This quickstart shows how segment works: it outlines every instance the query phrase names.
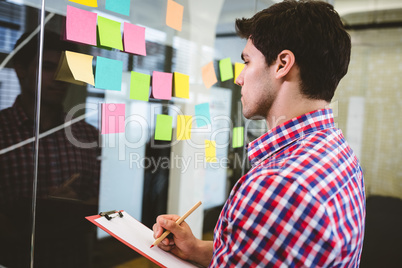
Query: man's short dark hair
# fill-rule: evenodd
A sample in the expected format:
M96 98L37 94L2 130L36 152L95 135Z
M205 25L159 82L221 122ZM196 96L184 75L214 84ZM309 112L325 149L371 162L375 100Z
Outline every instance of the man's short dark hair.
M340 80L347 72L350 59L351 47L350 35L345 31L342 21L332 5L325 2L304 0L298 1L290 0L275 4L268 8L259 12L249 19L245 18L236 20L236 32L242 38L250 38L255 46L265 57L268 66L274 63L279 53L286 49L292 51L296 59L296 64L300 67L301 87L301 93L312 99L321 99L330 102Z
M14 63L22 64L22 66L28 66L31 61L38 55L39 47L39 33L37 33L19 50L16 53L13 58ZM44 33L44 50L64 51L67 50L73 51L77 51L78 49L77 45L73 43L64 41L58 33L51 31L46 30ZM32 32L25 32L17 41L14 47L15 50L20 44L30 36Z

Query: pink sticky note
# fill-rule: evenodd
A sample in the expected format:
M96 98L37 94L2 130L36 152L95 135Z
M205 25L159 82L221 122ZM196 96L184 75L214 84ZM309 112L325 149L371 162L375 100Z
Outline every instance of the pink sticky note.
M66 40L82 43L96 46L96 36L97 18L97 14L89 11L84 10L70 6L67 6L66 21Z
M152 81L152 94L153 98L159 99L170 100L172 96L172 83L173 73L168 73L155 71L153 72Z
M146 51L145 32L145 28L143 27L124 22L124 30L123 37L124 47L124 51L127 52L136 54L146 56Z
M105 103L101 104L102 109L101 128L101 134L122 133L125 131L125 104Z

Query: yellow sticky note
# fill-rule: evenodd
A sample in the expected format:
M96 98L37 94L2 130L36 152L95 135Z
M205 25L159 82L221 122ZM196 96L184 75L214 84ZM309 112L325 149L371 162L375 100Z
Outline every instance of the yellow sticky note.
M205 88L209 88L216 83L217 83L217 79L214 67L212 60L211 62L202 67L202 77L204 84L207 87Z
M191 139L192 118L192 116L182 115L178 115L177 118L177 140L187 140Z
M168 0L167 7L166 20L166 24L170 27L178 31L182 31L182 24L184 7L181 5L171 0Z
M216 153L216 142L214 141L209 140L205 140L205 150L206 162L217 162Z
M66 57L71 71L74 77L74 79L80 81L85 82L94 86L94 77L92 64L93 58L93 56L69 51L66 51Z
M176 97L189 99L189 76L187 75L176 72L174 72L174 78L173 76L174 83L173 96Z
M57 80L64 81L80 85L84 85L86 83L94 85L94 77L92 65L93 56L69 51L62 52L62 55L57 70L55 79Z
M74 2L80 4L91 7L98 7L97 0L69 0L70 2Z
M236 81L237 77L238 77L245 66L245 64L241 63L237 63L236 61L234 68L235 66L235 73L234 82L236 85Z

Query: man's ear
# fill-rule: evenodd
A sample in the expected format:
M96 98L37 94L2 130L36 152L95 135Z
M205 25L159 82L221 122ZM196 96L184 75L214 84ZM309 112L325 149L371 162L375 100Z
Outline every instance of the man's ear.
M289 50L283 50L283 51L279 53L276 60L276 64L275 77L278 79L285 77L291 70L292 68L295 64L295 58L294 53Z

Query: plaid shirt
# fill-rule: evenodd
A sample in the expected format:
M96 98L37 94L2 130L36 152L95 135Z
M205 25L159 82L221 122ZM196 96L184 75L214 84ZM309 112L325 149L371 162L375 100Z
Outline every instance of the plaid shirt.
M359 267L363 242L365 215L365 197L362 171L357 159L345 140L340 130L335 128L331 108L311 112L281 124L248 145L248 153L252 166L251 170L239 180L232 190L215 228L213 260L209 267Z
M76 191L79 199L84 200L98 196L100 169L100 161L96 159L100 154L100 148L86 149L75 147L66 137L65 128L40 139L39 145L39 154L38 183L37 187L38 193L38 198L46 198L49 194L50 189L61 186L65 182L74 174L79 173L79 178L70 186ZM10 207L17 201L24 199L31 200L34 174L34 143L33 142L0 155L0 207L4 210L3 206ZM27 116L21 106L17 97L17 99L13 106L0 112L0 149L3 149L33 137L34 133L33 123ZM74 138L81 142L86 143L97 141L99 134L97 130L93 127L84 122L80 121L70 126Z

